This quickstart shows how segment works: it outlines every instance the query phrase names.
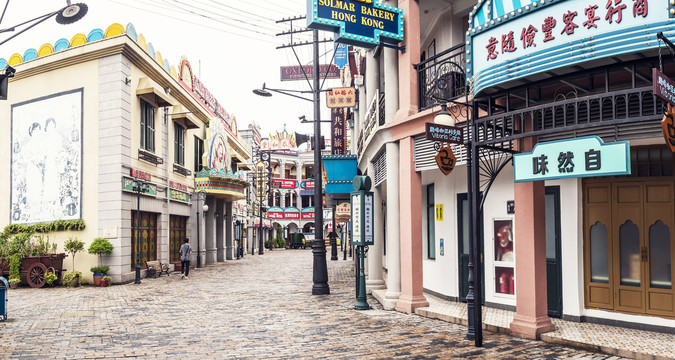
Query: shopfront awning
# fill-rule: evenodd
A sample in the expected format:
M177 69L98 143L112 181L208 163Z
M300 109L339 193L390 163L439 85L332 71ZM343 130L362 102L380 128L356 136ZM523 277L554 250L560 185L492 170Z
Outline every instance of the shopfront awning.
M195 191L197 192L202 191L211 196L224 199L227 201L233 201L245 199L245 190L251 185L246 181L245 181L241 172L233 174L223 172L203 170L195 174Z
M172 111L171 118L176 122L182 125L187 129L194 129L199 128L200 121L189 111L181 105L174 105Z
M144 77L139 79L139 83L136 91L136 95L146 99L147 100L152 103L154 103L160 107L171 106L178 103L167 93L168 92L148 77Z

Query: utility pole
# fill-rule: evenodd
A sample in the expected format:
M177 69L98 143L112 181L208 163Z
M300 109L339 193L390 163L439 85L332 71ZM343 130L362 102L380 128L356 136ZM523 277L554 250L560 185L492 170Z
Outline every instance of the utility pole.
M333 40L319 40L318 30L300 29L302 30L293 30L293 21L300 20L304 20L305 16L295 17L295 18L283 19L276 23L287 22L291 22L291 30L277 35L290 35L290 44L277 47L278 49L291 47L307 81L311 88L313 96L314 118L314 194L315 217L314 240L312 245L313 261L313 280L312 295L323 295L330 294L328 280L325 243L323 236L323 203L322 198L323 194L321 173L322 169L321 160L321 147L320 94L321 88L319 70L319 43ZM313 55L312 82L310 85L308 74L306 74L303 67L295 50L296 46L313 45ZM293 35L297 33L312 31L313 42L293 43Z

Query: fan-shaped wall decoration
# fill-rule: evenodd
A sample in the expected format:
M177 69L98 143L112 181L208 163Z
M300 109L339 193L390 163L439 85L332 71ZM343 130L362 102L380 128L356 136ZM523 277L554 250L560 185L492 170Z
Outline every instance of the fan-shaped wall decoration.
M146 51L153 57L154 57L155 51L153 46L150 42L149 44L148 42Z
M64 50L69 48L70 47L70 43L67 39L63 38L61 38L54 43L54 52L56 52Z
M13 66L18 64L22 62L23 60L21 55L17 53L11 55L8 61L8 65Z
M138 43L143 49L147 51L147 44L145 39L143 35L144 34L139 33L138 36Z
M178 75L175 67L173 66L171 66L170 71L172 77L177 80L178 79Z
M171 72L169 63L167 59L164 59L164 63L163 64L164 68L167 72Z
M112 23L105 31L105 38L107 38L123 34L125 33L125 29L124 28L121 24L117 23Z
M8 65L7 60L3 58L0 58L0 68L3 69Z
M157 50L154 54L155 60L161 65L163 65L163 59L160 52L158 51Z
M39 47L37 54L38 56L39 57L44 56L50 54L54 52L54 48L51 44L47 43L46 43Z
M86 43L87 42L87 38L84 34L80 33L78 33L72 37L70 43L70 47L74 47L82 45Z
M128 23L126 29L126 34L131 37L134 41L138 42L138 36L136 32L135 28L132 23Z
M104 35L102 30L98 28L97 28L90 31L87 37L87 42L92 42L96 41L101 40L104 38Z
M29 61L34 59L37 58L37 52L34 48L30 48L25 51L23 57L23 61Z

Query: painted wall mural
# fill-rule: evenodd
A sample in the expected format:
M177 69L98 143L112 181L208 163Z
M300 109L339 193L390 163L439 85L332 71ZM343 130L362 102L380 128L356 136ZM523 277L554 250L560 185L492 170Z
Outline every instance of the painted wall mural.
M83 89L78 89L12 105L11 162L11 196L10 223L17 224L42 222L63 219L81 219L82 151Z

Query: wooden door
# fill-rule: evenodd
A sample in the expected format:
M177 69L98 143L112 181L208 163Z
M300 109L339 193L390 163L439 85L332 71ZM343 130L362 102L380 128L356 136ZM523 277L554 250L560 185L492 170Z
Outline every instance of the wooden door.
M644 186L642 182L619 182L613 184L612 189L614 195L613 204L613 225L612 247L617 250L613 262L615 275L613 279L615 290L615 310L640 313L645 313L645 299L644 267L641 254L644 245L645 231L643 209Z
M561 237L560 208L560 186L548 186L545 190L545 212L546 222L547 284L547 297L548 313L549 317L561 318L562 314L562 270Z
M468 266L469 260L469 250L470 242L468 236L469 213L468 208L468 195L465 193L457 195L458 238L458 266L459 300L466 303L466 296L468 293L468 278L469 270ZM485 299L485 276L483 256L484 250L483 227L483 218L481 213L479 224L480 253L481 265L481 285L482 289L481 296L481 301L484 305Z
M585 306L590 308L614 309L613 281L611 281L613 272L613 246L611 246L612 232L612 195L610 181L596 182L587 181L584 187L584 201L585 205L584 218L584 241L585 293Z
M646 290L645 299L645 306L647 314L674 316L675 312L675 298L672 287L672 278L673 274L672 261L675 257L673 242L674 216L674 203L673 182L650 182L645 185L645 229L647 230L641 251L641 258L643 262L644 282Z

